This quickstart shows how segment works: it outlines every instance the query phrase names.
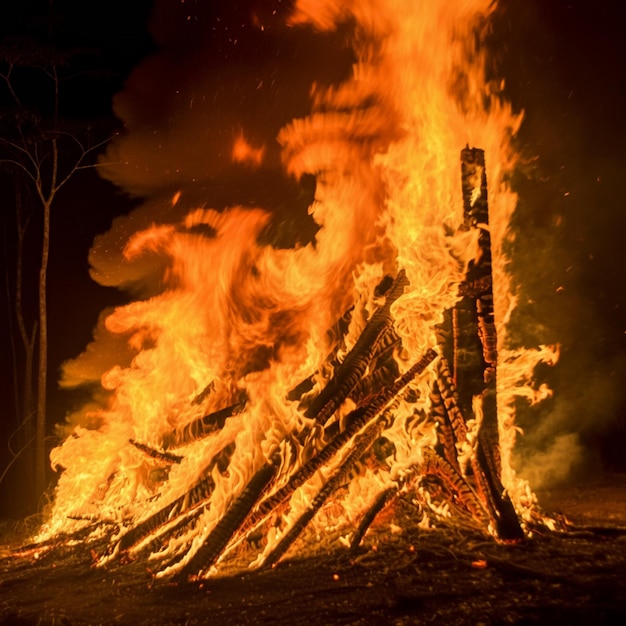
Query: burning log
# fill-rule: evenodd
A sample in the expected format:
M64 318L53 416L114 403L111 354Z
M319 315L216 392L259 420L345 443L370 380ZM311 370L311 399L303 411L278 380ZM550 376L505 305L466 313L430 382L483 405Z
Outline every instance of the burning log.
M240 414L245 410L247 400L244 398L239 401L191 422L167 435L164 439L163 444L164 448L179 447L208 436L222 429L227 419Z
M232 537L241 527L259 497L268 486L274 478L278 470L279 455L275 453L270 461L266 463L258 470L239 496L235 500L226 513L218 522L199 549L182 568L180 576L184 578L199 575L211 566L217 560Z
M437 369L438 377L438 386L445 412L454 433L455 437L457 443L462 443L466 441L467 437L467 427L464 415L459 405L459 401L456 388L446 359L442 357L439 361Z
M233 536L245 525L243 532L249 532L269 514L283 504L291 494L332 458L354 435L359 430L376 416L411 380L425 369L436 356L435 350L430 350L391 386L380 393L361 411L356 411L350 426L295 474L287 485L261 503L256 511L248 517L258 500L274 478L280 463L280 455L277 450L261 469L257 471L246 487L208 537L204 544L185 566L181 572L181 576L193 576L211 566L221 555ZM334 487L327 487L321 491L316 500L320 506L345 478L360 458L389 423L392 414L385 412L382 417L369 426L369 431L359 437L359 442L354 442L354 450L349 456L352 461L342 464L342 472L337 474L332 483ZM293 541L310 520L306 515L301 518L298 530L292 529L289 535ZM289 548L286 544L289 540L285 539L284 549ZM359 453L353 456L355 450Z
M277 563L313 517L326 501L343 483L358 462L375 441L390 424L393 418L393 412L389 408L383 409L414 377L423 371L432 360L436 357L436 353L431 349L389 388L380 393L371 403L365 413L364 419L368 421L373 418L382 410L381 416L370 424L365 431L356 437L345 460L340 465L315 497L307 509L281 539L264 560L264 565L268 566ZM316 470L311 467L303 468L303 476L310 475ZM280 497L284 501L286 497ZM336 445L331 448L339 447Z
M492 511L497 534L501 539L517 541L524 537L516 512L500 481L499 439L496 394L497 342L494 314L492 285L491 242L487 226L489 222L484 152L478 149L466 147L461 153L462 192L466 227L479 229L478 243L480 254L468 267L466 282L476 288L465 290L472 293L462 299L466 308L470 308L468 301L473 300L477 312L478 332L482 347L484 387L481 394L482 408L476 451L473 464L479 486Z
M183 495L169 503L147 518L131 528L121 537L115 548L111 553L127 551L175 519L183 519L189 524L193 517L187 513L191 508L198 512L203 504L207 502L213 491L215 484L211 474L214 468L222 469L221 467L234 451L234 444L229 444L220 453L216 455L208 466L203 470L201 478ZM174 530L173 526L170 531Z
M443 449L442 454L452 466L460 470L458 458L457 441L453 428L448 417L439 386L439 382L435 380L432 385L430 394L431 414L437 424L440 442Z
M377 516L385 507L397 492L396 487L390 487L382 491L376 498L371 506L363 516L358 526L351 539L350 550L353 552L358 548L367 531Z
M145 444L138 442L133 439L129 439L129 443L146 454L151 458L156 459L171 464L177 464L182 461L183 457L181 456L166 452L157 450L148 446Z
M354 435L378 415L393 398L416 376L423 372L428 365L435 359L436 355L435 351L431 349L413 366L391 386L383 390L366 405L358 408L352 412L347 422L346 428L340 433L316 455L297 471L292 476L285 486L261 502L251 517L250 526L257 524L273 511L280 506L319 469L329 462ZM386 426L389 416L385 415L380 421L381 426Z
M487 512L480 500L463 476L459 473L455 467L433 451L427 448L423 450L424 461L420 468L420 473L424 476L435 476L440 479L445 484L452 496L453 501L457 504L465 508L479 522L485 522L487 517Z
M190 490L149 517L132 528L121 537L116 547L115 551L126 551L134 546L171 520L173 516L181 513L192 506L205 501L210 497L215 485L211 476L207 476L195 484Z
M398 375L398 366L394 356L394 352L401 347L401 341L392 329L385 334L383 341L389 342L381 350L380 354L375 355L376 362L370 374L363 377L357 384L350 393L348 397L358 404L365 398L387 384L390 384Z
M348 396L362 377L373 357L378 351L382 342L393 321L390 311L392 303L399 298L408 282L405 273L401 271L387 293L385 304L376 311L368 322L355 345L336 370L332 378L320 393L315 397L305 413L307 417L314 418L319 424L324 425Z
M365 432L357 436L346 458L336 470L313 499L308 507L263 560L263 565L267 567L276 564L282 557L331 495L342 486L356 465L389 423L392 417L391 412L385 412L384 417L379 421L369 426Z

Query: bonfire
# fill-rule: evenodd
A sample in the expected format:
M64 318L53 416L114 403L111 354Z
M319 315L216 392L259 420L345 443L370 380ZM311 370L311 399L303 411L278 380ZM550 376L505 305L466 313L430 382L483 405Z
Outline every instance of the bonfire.
M278 218L262 206L209 207L181 188L169 200L176 220L156 223L129 236L117 261L137 283L158 270L160 287L147 297L118 307L107 315L101 332L124 346L124 357L99 376L97 399L70 420L69 434L51 453L52 467L59 473L51 514L37 536L37 551L61 542L92 546L95 564L145 560L157 577L201 578L238 569L268 567L294 553L309 554L334 544L358 548L374 521L400 505L410 508L412 522L425 528L447 523L482 531L496 542L521 542L539 526L554 524L540 509L529 484L515 473L511 458L516 443L515 404L520 398L533 404L550 393L532 377L538 362L555 362L557 349L546 345L530 349L509 345L507 330L515 304L514 283L507 272L506 244L516 199L507 182L519 159L512 142L523 118L502 98L502 85L487 76L483 43L493 6L489 0L465 2L300 2L288 16L289 27L329 32L348 24L355 62L351 76L340 84L312 86L310 115L287 123L277 135L283 172L298 184L313 176L316 188L308 210L315 227L314 237L281 247L268 237ZM246 138L245 129L234 137L231 159L252 169L263 167L266 149ZM79 357L67 370L82 382ZM396 520L389 522L389 532L401 532Z

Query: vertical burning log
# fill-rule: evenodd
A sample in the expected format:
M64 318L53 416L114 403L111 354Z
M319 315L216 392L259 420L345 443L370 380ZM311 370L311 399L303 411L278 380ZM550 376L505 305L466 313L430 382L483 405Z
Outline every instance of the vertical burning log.
M496 533L502 540L519 540L524 537L513 506L500 481L501 470L499 454L499 439L496 394L497 341L494 318L491 241L488 226L489 218L486 173L484 151L467 146L461 153L462 187L465 227L478 229L479 256L468 266L466 282L474 292L462 299L460 310L464 310L473 298L477 315L478 333L482 347L484 385L481 394L482 418L478 434L475 468L481 476L477 476L478 485L489 491L483 495L494 507ZM456 372L458 386L462 384Z

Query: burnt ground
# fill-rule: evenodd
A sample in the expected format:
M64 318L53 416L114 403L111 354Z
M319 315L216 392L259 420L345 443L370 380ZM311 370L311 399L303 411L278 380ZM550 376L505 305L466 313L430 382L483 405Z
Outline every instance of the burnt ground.
M602 625L626 623L626 475L619 475L594 483L539 493L543 509L563 513L573 523L566 533L539 533L520 545L501 545L474 531L447 528L425 531L409 524L401 533L392 533L381 525L373 527L356 554L339 548L331 553L285 560L273 569L195 582L175 583L155 580L141 563L106 568L94 568L89 548L61 546L39 557L17 556L6 547L0 551L0 624L89 624L190 624L237 625L260 624L299 625L511 624Z

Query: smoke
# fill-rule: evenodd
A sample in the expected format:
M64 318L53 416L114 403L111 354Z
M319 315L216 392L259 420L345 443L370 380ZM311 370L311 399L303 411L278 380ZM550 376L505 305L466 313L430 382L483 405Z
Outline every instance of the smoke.
M516 463L520 472L534 485L546 485L577 479L589 469L624 468L623 453L613 441L623 439L626 423L626 404L623 383L626 366L624 320L626 297L620 259L625 220L622 197L624 163L623 150L623 90L615 82L620 75L617 58L623 58L623 39L614 26L619 21L611 11L601 13L583 3L547 3L512 0L502 4L494 16L492 49L507 78L506 92L514 105L526 112L516 143L526 161L512 183L520 198L511 226L515 235L509 249L511 271L515 278L518 306L513 315L509 339L516 345L560 344L560 361L553 369L538 368L537 380L547 380L555 395L539 407L519 407L519 422L525 433L519 440Z
M626 373L626 359L622 356L617 356L605 362L594 363L592 372L584 368L590 363L571 363L567 357L551 376L554 389L553 397L535 410L520 411L518 417L525 432L516 451L514 462L519 472L535 488L553 486L593 474L607 465L606 459L601 458L602 450L598 443L615 420L622 401L621 385Z
M311 85L333 85L350 74L353 54L341 32L323 33L286 26L290 8L283 2L191 3L156 0L149 28L158 50L135 67L122 90L114 99L114 110L125 130L113 141L101 161L100 174L139 202L130 214L116 218L108 232L97 236L89 255L91 277L99 284L125 290L134 298L151 298L162 292L170 260L160 253L144 254L128 259L124 249L134 234L159 224L180 224L189 211L205 206L219 210L234 206L261 207L272 216L259 239L277 248L300 246L313 240L319 227L308 213L315 194L315 180L305 175L298 180L285 172L277 139L280 129L295 118L306 116L311 111ZM102 314L91 344L80 356L64 364L61 385L66 388L99 384L100 378L113 364L126 365L132 357L125 338L111 334L103 325L110 311Z
M281 2L207 3L178 3L167 0L156 0L150 28L159 50L140 64L130 76L124 89L114 100L115 113L125 124L125 134L111 146L105 160L110 164L103 168L104 176L125 190L143 197L153 197L168 189L198 189L206 192L244 177L248 169L231 162L232 149L243 132L248 142L264 154L263 167L275 171L280 163L280 147L276 140L280 128L290 120L310 112L310 86L316 81L327 83L343 79L350 70L351 56L339 37L314 35L311 31L289 28L285 24L287 9ZM231 184L230 193L244 193ZM262 13L257 5L266 7Z

